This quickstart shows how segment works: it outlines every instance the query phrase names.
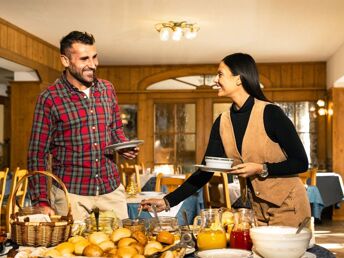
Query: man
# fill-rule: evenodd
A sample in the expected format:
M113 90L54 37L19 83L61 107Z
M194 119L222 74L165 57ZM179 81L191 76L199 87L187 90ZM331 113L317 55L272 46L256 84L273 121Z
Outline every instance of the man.
M39 95L37 100L28 154L28 170L33 171L46 171L48 167L48 156L52 154L52 170L64 183L69 193L74 220L83 220L87 215L86 211L78 204L79 202L90 209L97 207L101 210L115 210L118 217L122 219L128 217L123 185L120 184L120 179L117 167L111 158L106 156L105 147L111 144L128 141L124 134L116 95L113 85L108 81L96 78L96 69L98 65L98 59L94 37L86 32L73 31L63 38L60 43L61 62L66 69L58 80ZM67 206L65 194L57 185L53 185L50 194L51 202L49 202L49 195L45 177L37 175L29 178L29 187L32 204L42 206L46 214L54 214L55 210L62 214L67 214ZM126 158L131 159L136 158L139 148L124 149L120 154Z

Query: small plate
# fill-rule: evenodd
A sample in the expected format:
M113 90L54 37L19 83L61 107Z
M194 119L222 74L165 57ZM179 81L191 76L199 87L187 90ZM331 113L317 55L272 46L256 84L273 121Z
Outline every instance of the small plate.
M186 255L194 253L196 249L194 248L189 247L187 248L186 249L185 253Z
M314 254L309 252L305 252L305 254L299 258L315 258L318 257ZM253 258L261 258L263 257L258 254L253 250Z
M229 248L230 249L216 249L200 251L196 252L196 257L203 258L229 258L227 257L236 258L247 258L251 257L252 253L252 252L246 250Z
M134 148L143 143L144 143L144 140L133 140L131 141L118 143L106 146L105 149L107 151L112 150L117 151L123 149L127 149Z
M198 168L202 171L207 172L226 172L236 170L232 168L225 168L227 169L221 168L208 167L205 165L193 165Z

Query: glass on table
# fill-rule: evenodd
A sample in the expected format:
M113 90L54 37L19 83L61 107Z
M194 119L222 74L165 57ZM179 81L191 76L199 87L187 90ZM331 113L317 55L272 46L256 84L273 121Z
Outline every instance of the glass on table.
M122 226L129 229L133 232L138 231L140 231L144 233L146 232L146 219L133 219L127 218L129 219L123 219L122 222Z
M150 219L150 224L149 229L150 227L150 233L153 238L157 236L161 231L166 231L174 235L175 239L176 240L180 238L180 229L178 223L177 217L161 216L158 221L156 218L154 218Z

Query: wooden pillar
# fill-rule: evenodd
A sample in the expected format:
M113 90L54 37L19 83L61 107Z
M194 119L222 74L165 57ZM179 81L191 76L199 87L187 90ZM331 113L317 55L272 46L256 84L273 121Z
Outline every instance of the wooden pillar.
M331 90L332 108L333 109L332 122L332 169L333 171L339 174L344 178L344 133L343 135L344 129L344 121L343 117L344 111L344 88L332 88ZM342 205L339 209L335 209L333 213L333 220L344 220L344 206Z

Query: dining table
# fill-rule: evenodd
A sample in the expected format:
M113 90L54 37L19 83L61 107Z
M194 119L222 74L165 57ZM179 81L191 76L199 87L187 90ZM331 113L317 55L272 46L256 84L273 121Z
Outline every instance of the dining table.
M319 245L315 245L311 248L307 249L307 252L315 255L316 257L317 258L336 258L336 256L331 252L327 249ZM198 258L197 254L197 250L196 252L189 254L188 254L183 257L188 258ZM258 256L254 255L253 256L252 258L256 258ZM302 258L305 256L301 257Z

